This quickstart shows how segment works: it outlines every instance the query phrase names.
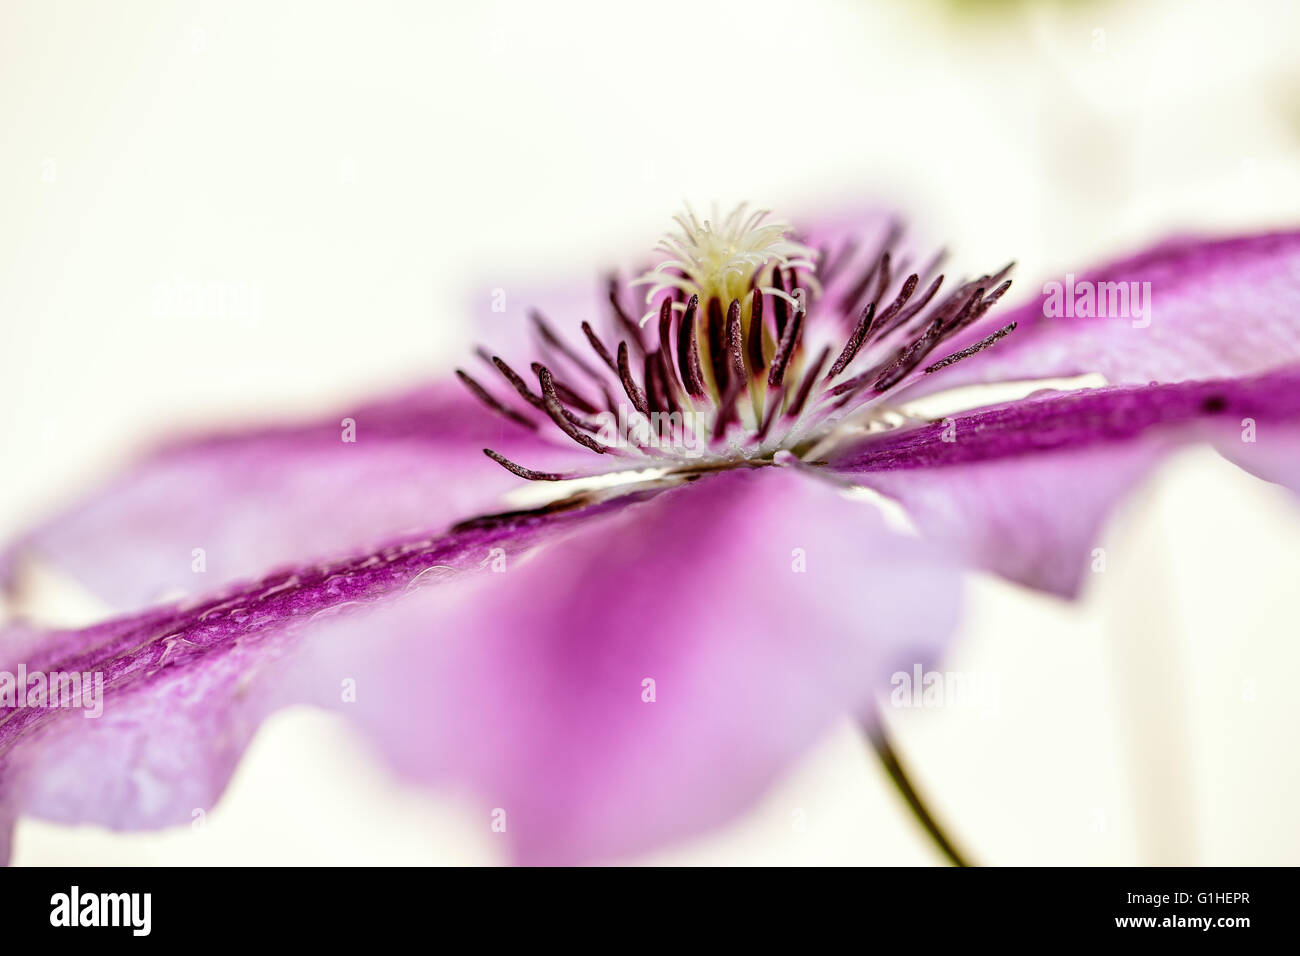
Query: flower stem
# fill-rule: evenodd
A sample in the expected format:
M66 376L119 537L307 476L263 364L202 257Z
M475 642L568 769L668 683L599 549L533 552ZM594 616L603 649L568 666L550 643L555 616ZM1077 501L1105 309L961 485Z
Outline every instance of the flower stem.
M887 773L912 812L937 847L953 866L966 867L971 865L966 858L955 846L935 819L912 784L906 771L890 742L882 721L878 719L874 723L863 725L866 735Z

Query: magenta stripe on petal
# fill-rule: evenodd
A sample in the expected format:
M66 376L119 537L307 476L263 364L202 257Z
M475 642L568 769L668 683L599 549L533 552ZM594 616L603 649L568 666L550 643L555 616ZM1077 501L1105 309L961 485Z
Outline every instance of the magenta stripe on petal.
M1245 416L1269 420L1293 420L1300 416L1300 365L1249 378L1134 387L1114 387L1057 393L962 414L941 422L874 435L838 453L831 463L837 472L859 472L948 466L1056 449L1072 450L1095 444L1130 440L1157 426L1220 420L1232 423ZM944 441L945 430L951 433L952 440Z

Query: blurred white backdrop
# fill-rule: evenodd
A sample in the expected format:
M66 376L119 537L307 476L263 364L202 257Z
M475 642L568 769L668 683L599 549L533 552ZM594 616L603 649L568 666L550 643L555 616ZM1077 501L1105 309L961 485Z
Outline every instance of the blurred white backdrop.
M466 305L475 290L603 268L646 250L682 202L753 200L788 217L864 200L886 200L968 262L1017 261L1020 296L1048 277L1176 232L1253 230L1300 223L1300 65L1289 48L1300 29L1295 3L700 2L427 4L6 2L0 12L0 397L6 435L0 479L0 535L6 537L111 472L160 435L199 424L287 417L446 373L474 340ZM971 613L951 666L999 677L997 713L960 710L895 714L896 736L926 792L976 858L991 863L1294 863L1300 855L1300 760L1290 742L1300 714L1289 688L1300 664L1291 593L1300 571L1300 511L1287 497L1202 450L1170 461L1107 529L1110 565L1075 608L978 576L970 580ZM270 720L203 829L131 835L21 821L16 863L493 862L503 859L482 810L462 794L416 794L397 787L342 723L304 710ZM928 863L937 860L847 723L747 817L726 830L637 863ZM155 300L188 282L248 295L248 306L184 315Z

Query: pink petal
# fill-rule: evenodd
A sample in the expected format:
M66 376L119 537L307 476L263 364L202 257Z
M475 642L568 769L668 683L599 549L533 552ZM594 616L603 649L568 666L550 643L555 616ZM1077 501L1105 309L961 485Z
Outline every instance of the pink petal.
M462 516L498 507L499 497L522 482L483 455L485 445L541 471L610 464L575 445L565 448L549 441L553 427L531 432L487 410L456 381L414 391L395 399L344 410L324 420L296 425L274 426L187 440L162 448L102 490L30 532L9 554L8 563L25 554L55 564L119 607L133 607L179 593L200 592L281 564L349 553L406 532L440 527ZM355 442L344 442L344 418L355 423ZM203 572L196 572L196 549L202 549Z
M952 348L963 346L1014 320L1019 324L1015 332L990 349L934 375L917 392L975 383L1050 378L1097 372L1113 385L1250 375L1300 358L1300 231L1210 241L1189 239L1167 242L1131 258L1076 276L1074 282L1076 304L1085 283L1115 282L1149 284L1149 312L1142 316L1107 307L1108 317L1045 317L1046 282L1030 302L1013 311L996 310ZM1047 278L1062 284L1062 298L1066 298L1065 274Z
M93 719L94 694L79 707L23 706L25 700L0 700L0 825L23 813L65 823L88 822L116 828L150 828L191 822L193 811L212 808L257 726L267 714L287 704L305 702L341 707L341 680L332 672L322 684L320 667L311 665L317 633L376 604L477 572L497 553L517 562L531 548L635 500L628 498L581 509L509 516L490 522L475 522L445 536L401 539L372 554L325 564L306 564L182 605L160 607L79 630L39 631L19 626L0 631L0 674L99 674L102 681L102 714ZM362 638L366 647L378 636L372 632Z
M874 508L846 499L814 479L775 468L710 477L609 516L525 564L477 578L458 591L423 594L363 622L340 622L333 637L341 648L331 674L359 675L359 711L404 770L417 777L466 779L481 802L485 833L495 809L505 810L507 840L517 860L527 863L571 863L632 854L724 822L743 809L834 722L865 709L895 671L934 658L955 621L956 580L919 542L888 534ZM397 636L389 654L375 655L375 634ZM656 699L642 698L652 679Z
M1226 452L1242 447L1243 419L1254 419L1261 437L1254 447L1264 452L1255 460L1260 474L1298 486L1300 457L1295 442L1300 422L1300 365L1250 378L1139 387L1117 387L1031 397L1023 401L972 412L939 423L871 436L836 454L829 468L901 502L923 533L957 550L973 563L1028 585L1066 596L1076 595L1111 506L1167 449L1192 440L1210 440Z

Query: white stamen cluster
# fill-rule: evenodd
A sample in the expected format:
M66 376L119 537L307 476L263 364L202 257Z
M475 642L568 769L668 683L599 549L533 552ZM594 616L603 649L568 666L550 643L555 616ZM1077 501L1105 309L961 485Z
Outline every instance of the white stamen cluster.
M817 251L785 237L791 226L779 220L768 220L769 210L757 210L747 215L747 204L741 203L720 221L715 207L713 217L700 221L688 205L685 213L673 217L679 228L666 234L654 248L668 257L632 281L631 285L646 285L645 303L651 307L660 294L668 290L681 290L687 298L697 294L703 304L714 298L725 304L735 299L744 299L754 289L795 302L791 294L770 284L772 270L776 268L797 268L809 275L815 270ZM658 311L652 306L641 319L642 325ZM677 302L674 307L680 312L685 306Z

